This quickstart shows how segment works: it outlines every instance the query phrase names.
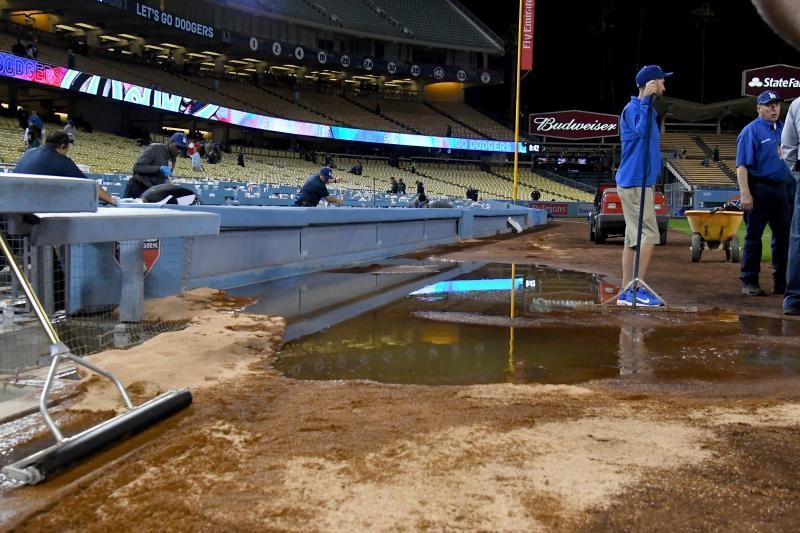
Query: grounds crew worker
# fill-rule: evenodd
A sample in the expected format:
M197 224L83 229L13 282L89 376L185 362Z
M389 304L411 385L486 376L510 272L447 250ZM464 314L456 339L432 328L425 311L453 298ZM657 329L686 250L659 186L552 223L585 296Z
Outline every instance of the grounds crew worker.
M167 183L172 174L178 153L185 153L188 147L188 140L183 133L177 132L172 135L168 144L154 143L144 147L133 166L133 175L128 181L125 189L124 198L138 198L150 187Z
M321 199L325 198L328 202L343 205L343 200L331 195L325 185L332 182L336 184L336 180L333 175L330 167L322 167L318 173L310 176L303 185L296 196L294 206L307 207L316 207Z
M57 131L52 133L46 138L45 143L36 148L26 151L16 165L13 172L17 173L89 179L67 155L70 143L68 134L62 131ZM100 200L111 205L117 205L117 199L112 196L104 189L98 186Z
M762 235L768 223L772 231L773 294L784 294L786 287L786 274L791 213L787 199L789 180L793 180L791 173L781 158L780 148L783 123L778 120L782 98L775 90L767 90L758 95L756 109L759 116L746 126L737 137L736 171L746 226L746 234L740 272L743 296L760 296L765 294L759 283L760 266L762 254Z
M790 239L787 266L787 284L783 304L783 313L787 315L800 315L800 202L798 198L800 194L800 168L798 164L798 149L800 145L800 97L790 105L786 118L781 140L781 152L785 163L790 170L795 181L795 195L793 199L793 213L790 231Z
M637 97L633 95L620 116L620 135L622 143L622 156L615 178L622 206L625 223L624 247L622 256L623 288L627 286L633 279L642 187L645 186L645 201L643 205L641 247L640 245L638 278L644 281L655 246L661 242L654 207L654 186L661 169L660 132L652 99L665 93L665 78L673 73L665 73L658 65L647 65L637 72L635 81L639 91ZM635 298L637 306L662 306L664 301L641 285L634 296L629 288L618 294L617 305L632 306ZM642 176L647 157L648 176Z

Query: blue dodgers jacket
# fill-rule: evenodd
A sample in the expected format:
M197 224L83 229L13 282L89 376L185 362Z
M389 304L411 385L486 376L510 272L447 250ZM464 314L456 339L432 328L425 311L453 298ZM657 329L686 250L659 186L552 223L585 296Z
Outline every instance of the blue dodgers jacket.
M660 132L657 123L657 114L654 109L649 113L651 117L649 136L649 147L645 145L644 140L647 133L647 117L652 104L650 99L641 100L634 95L624 109L620 118L620 135L622 143L622 155L615 179L618 187L628 188L642 185L642 176L645 154L649 154L649 161L648 174L645 181L645 186L653 186L661 169Z

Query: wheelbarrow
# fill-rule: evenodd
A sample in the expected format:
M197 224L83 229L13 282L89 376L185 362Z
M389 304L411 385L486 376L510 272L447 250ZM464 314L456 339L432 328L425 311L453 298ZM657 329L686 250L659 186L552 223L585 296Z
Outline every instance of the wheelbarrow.
M691 260L695 263L700 261L703 249L714 250L724 249L727 261L738 262L740 258L740 246L739 239L736 233L743 219L743 212L735 208L731 209L722 208L709 211L703 210L690 210L685 213L693 233L691 240Z

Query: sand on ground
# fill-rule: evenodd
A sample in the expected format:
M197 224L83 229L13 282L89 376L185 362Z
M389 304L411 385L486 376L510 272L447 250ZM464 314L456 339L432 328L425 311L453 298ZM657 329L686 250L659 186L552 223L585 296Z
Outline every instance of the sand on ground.
M272 368L285 326L282 318L248 315L239 303L210 290L188 294L191 323L185 330L163 334L133 349L100 353L92 359L118 373L138 401L170 388L189 387L195 402L183 412L44 484L28 487L5 482L0 489L0 523L4 530L136 531L391 530L593 531L717 529L791 531L800 528L800 386L792 376L720 384L697 381L657 383L635 378L603 380L576 385L526 385L422 386L340 381L314 382L285 379ZM621 248L589 244L584 223L559 222L546 229L424 252L453 259L546 264L615 275ZM744 300L738 294L735 265L713 259L698 267L687 262L688 237L671 232L670 244L657 250L649 280L671 303L779 316L778 297ZM59 411L59 417L76 427L122 407L113 390L96 377L86 376L80 396ZM29 429L44 430L36 417L27 418Z

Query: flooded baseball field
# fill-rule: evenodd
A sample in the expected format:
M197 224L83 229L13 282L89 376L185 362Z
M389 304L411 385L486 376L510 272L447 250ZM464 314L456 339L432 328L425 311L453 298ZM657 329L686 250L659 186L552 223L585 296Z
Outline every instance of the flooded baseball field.
M701 379L706 380L752 379L800 373L800 358L796 357L800 323L777 318L683 309L623 309L594 305L614 294L617 288L600 276L528 265L433 262L394 262L344 271L324 272L238 289L233 293L260 299L246 310L288 319L286 341L274 366L289 378L319 380L372 380L384 383L435 385L505 383L533 383L570 384L629 375L648 376L655 380Z
M687 240L676 234L654 263L653 284L670 304L667 309L649 310L596 305L617 291L609 280L618 263L618 249L585 244L585 225L561 224L537 233L425 257L406 258L280 280L221 293L200 290L187 295L192 318L186 330L162 334L137 347L100 353L91 357L120 376L137 403L169 388L188 387L195 397L191 407L38 486L0 480L0 530L108 531L135 528L141 531L188 530L364 530L385 531L442 529L558 531L714 529L796 530L800 523L800 381L797 349L800 321L769 311L779 299L743 300L737 291L735 265L712 261L685 267ZM113 390L94 378L84 378L51 414L68 435L121 409ZM0 425L0 462L5 464L52 442L38 414ZM13 401L21 391L7 387L5 394Z

